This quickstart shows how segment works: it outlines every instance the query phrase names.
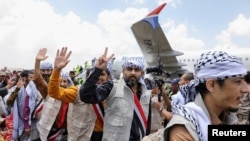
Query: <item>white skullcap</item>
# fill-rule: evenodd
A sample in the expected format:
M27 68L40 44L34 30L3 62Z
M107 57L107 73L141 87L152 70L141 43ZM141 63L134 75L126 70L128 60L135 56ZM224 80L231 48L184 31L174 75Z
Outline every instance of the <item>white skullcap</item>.
M52 63L48 62L41 62L40 65L40 69L53 69L53 67Z
M61 72L61 78L66 79L70 82L70 86L74 85L73 80L72 82L70 75L69 77L69 73L65 72Z

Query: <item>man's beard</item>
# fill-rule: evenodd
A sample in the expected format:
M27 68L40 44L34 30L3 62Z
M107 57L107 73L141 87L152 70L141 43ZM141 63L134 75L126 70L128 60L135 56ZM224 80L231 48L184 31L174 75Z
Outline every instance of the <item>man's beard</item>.
M43 78L48 84L50 76L48 75L43 75Z
M137 79L133 79L133 78L137 78L133 76L126 79L125 77L124 79L126 83L129 87L132 87L138 85L139 81Z

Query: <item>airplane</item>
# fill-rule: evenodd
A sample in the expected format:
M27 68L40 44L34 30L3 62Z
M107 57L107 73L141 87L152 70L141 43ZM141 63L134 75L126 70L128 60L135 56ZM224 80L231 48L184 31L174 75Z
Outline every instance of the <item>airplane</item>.
M185 66L185 64L178 62L176 56L179 56L185 54L183 53L172 49L160 25L158 21L158 16L159 14L166 5L166 3L161 4L161 5L151 12L144 18L135 23L131 26L131 29L140 48L142 52L143 56L145 56L146 60L148 66L152 66L148 69L148 72L155 76L158 76L164 73L165 74L169 75L170 73L173 77L173 73L184 73L186 70L181 66Z
M204 50L188 52L180 52L173 49L172 48L169 43L158 21L158 16L162 9L165 7L166 3L164 3L151 12L144 18L135 23L131 27L132 31L140 48L142 55L119 56L113 57L112 71L113 77L117 80L121 78L122 70L122 64L129 59L133 59L141 61L144 65L146 69L145 70L145 78L148 78L152 80L165 79L170 79L181 76L185 72L194 72L194 64L203 52L207 51L209 50ZM249 52L250 48L230 48L225 49L221 49L221 51L225 51L233 55L240 57L248 70L250 70L250 63ZM80 74L75 78L81 78L86 79L86 71L82 71L84 72ZM92 61L92 67L93 65L93 59Z
M195 62L205 50L199 51L185 52L185 53L174 50L170 45L158 21L158 16L162 9L165 7L166 3L164 3L151 12L144 18L135 23L130 27L134 35L142 53L142 56L126 56L116 57L113 62L113 74L116 79L120 79L122 70L122 65L126 60L131 59L141 60L146 68L146 77L149 77L151 79L155 79L170 78L177 77L186 72L193 72L193 67ZM226 49L226 52L230 53L241 58L248 70L250 70L250 65L249 52L249 48L235 49L228 48L230 49Z

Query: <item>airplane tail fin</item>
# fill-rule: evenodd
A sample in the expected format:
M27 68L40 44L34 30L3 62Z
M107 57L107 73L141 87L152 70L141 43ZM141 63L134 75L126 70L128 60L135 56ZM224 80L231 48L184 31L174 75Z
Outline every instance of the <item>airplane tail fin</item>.
M158 15L165 6L167 3L164 3L159 6L157 8L147 15L148 16Z
M154 29L158 27L159 26L158 19L158 15L164 7L165 7L166 3L164 3L159 6L145 17L143 20L149 23Z

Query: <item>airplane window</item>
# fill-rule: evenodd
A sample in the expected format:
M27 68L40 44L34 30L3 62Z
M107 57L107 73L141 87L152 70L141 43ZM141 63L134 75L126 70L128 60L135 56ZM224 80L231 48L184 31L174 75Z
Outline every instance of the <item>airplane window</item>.
M187 61L185 60L184 58L183 62Z
M191 59L187 59L187 62L191 61L189 60Z
M248 57L246 57L245 59L247 62L248 58Z
M196 59L192 59L192 62L196 61L194 60Z

